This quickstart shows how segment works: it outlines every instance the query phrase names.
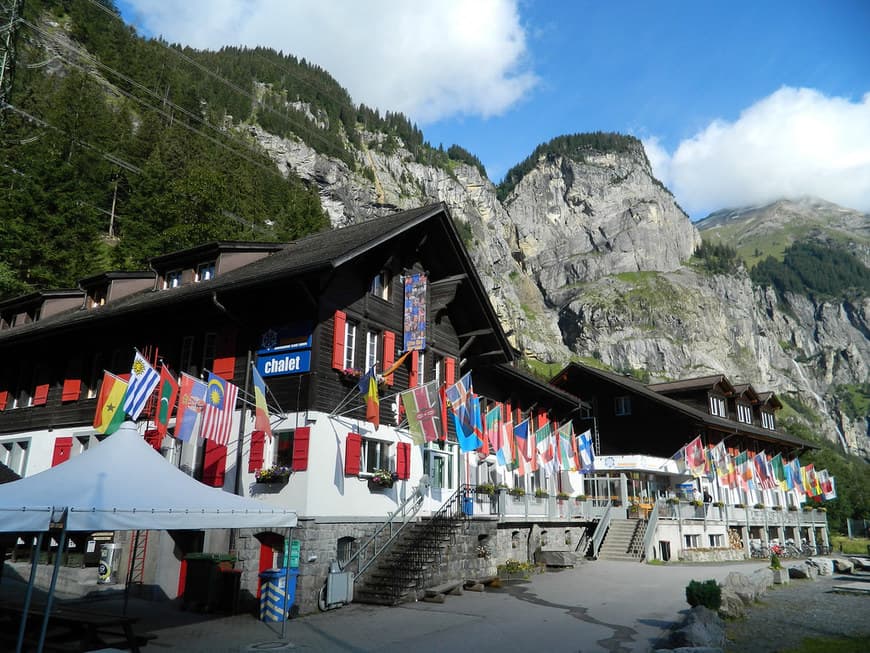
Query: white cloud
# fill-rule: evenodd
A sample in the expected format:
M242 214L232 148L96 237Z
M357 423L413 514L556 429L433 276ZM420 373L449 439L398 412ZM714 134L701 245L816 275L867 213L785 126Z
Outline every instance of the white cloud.
M870 211L870 92L857 102L838 97L828 97L812 89L783 87L743 111L735 122L715 121L693 137L680 143L671 157L654 138L644 142L656 176L670 187L679 202L690 214L699 217L711 210L764 203L785 197L816 196L857 210Z
M303 58L328 70L350 93L354 101L385 110L402 112L422 124L455 115L497 116L520 100L538 81L526 66L527 45L515 0L439 0L435 3L397 0L293 0L188 0L182 3L170 3L163 0L126 0L124 4L133 10L136 23L153 35L199 48L217 49L225 45L263 45Z

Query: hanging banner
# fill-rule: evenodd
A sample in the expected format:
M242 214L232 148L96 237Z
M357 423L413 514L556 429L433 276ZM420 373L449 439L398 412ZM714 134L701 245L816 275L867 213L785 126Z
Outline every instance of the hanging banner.
M420 273L404 276L404 298L403 351L420 351L426 348L426 309L427 287L427 275Z

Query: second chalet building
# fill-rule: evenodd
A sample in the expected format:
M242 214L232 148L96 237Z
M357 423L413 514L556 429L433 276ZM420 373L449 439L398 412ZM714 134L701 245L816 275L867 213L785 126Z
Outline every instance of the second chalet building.
M251 364L265 377L273 409L272 440L254 428L254 413L243 400L233 413L232 436L227 447L196 437L183 441L154 433L152 404L139 419L139 430L166 459L206 484L296 510L299 522L291 537L299 541L300 576L295 600L305 612L328 600L325 584L337 567L357 573L355 597L392 602L442 580L491 576L506 559L529 560L549 553L608 555L607 543L629 558L677 556L689 548L735 548L742 557L752 539L825 539L824 518L814 514L704 508L703 515L667 511L658 499L705 488L727 505L756 501L734 496L680 468L671 455L699 434L709 446L724 440L729 447L792 454L807 444L775 431L776 398L718 376L682 383L647 385L572 363L547 385L513 366L516 357L445 206L434 205L315 235L288 244L214 243L154 258L148 272L107 272L81 281L79 289L35 293L0 303L0 461L21 476L30 476L81 453L103 438L92 427L103 371L128 375L134 350L174 371L199 377L209 371L239 386L242 397L252 397ZM452 420L440 426L445 437L420 445L410 437L398 393L432 381L447 386L471 371L474 391L515 425L528 420L531 431L553 425L572 433L594 432L596 459L583 473L573 464L506 466L495 450L460 453ZM171 598L184 593L186 554L231 551L241 572L242 594L250 599L258 592L258 572L281 563L281 533L189 530L167 533L113 534L140 573L133 581ZM372 556L370 538L390 519L388 533L401 527L411 553L396 559ZM379 383L379 428L368 421L358 381L373 365L380 371L395 369ZM256 471L275 466L287 469L276 484L257 482ZM73 535L78 551L87 550L96 534ZM769 507L798 501L781 493L764 500ZM628 545L616 533L619 527L631 530Z

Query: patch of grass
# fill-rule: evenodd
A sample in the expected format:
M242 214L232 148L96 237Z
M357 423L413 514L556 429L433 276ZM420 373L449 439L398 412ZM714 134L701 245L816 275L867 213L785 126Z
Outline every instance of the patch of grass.
M831 540L832 549L835 551L841 551L848 554L866 554L868 550L868 545L870 545L870 539L866 538L858 537L850 539L846 536L832 535Z
M783 653L828 653L835 651L838 653L863 653L870 650L870 635L860 635L862 636L843 638L806 638L799 647L784 650Z
M564 368L565 364L558 362L546 362L531 358L524 358L522 364L531 374L544 381L548 381L554 377L560 370Z
M863 418L870 414L870 383L863 383L861 384L844 384L835 386L834 391L840 400L840 408L844 414L855 420Z
M651 559L646 561L646 564L654 566L664 566L667 564L665 561L658 559Z

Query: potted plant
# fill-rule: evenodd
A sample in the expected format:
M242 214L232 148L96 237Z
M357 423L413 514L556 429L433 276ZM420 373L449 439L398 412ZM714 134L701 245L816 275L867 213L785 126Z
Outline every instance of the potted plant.
M762 510L765 509L765 504L759 502L754 505L754 509Z
M503 482L499 482L501 483L496 484L495 489L498 492L503 491L507 491L509 490L509 486L505 483Z
M280 466L276 465L265 469L257 470L255 474L255 479L257 483L271 484L286 483L289 479L291 468L286 466Z
M514 487L509 490L509 494L512 496L517 497L522 497L525 495L525 491L523 488L519 487Z
M798 509L798 507L794 505L790 505L789 507L788 505L788 511L792 512L796 512Z
M805 512L809 512L813 510L813 507L805 504L804 506L803 504L802 510Z
M735 503L733 507L741 509L745 508L745 504L741 503Z
M703 501L699 499L694 499L690 502L692 506L697 507L702 507L703 505Z
M570 495L563 491L561 491L557 493L557 500L562 501L570 499Z
M771 508L775 511L780 511L782 510L782 506L778 505L775 505Z
M398 478L398 474L384 469L375 469L368 481L373 485L384 488L392 488L395 482Z
M818 507L815 509L819 512L826 512L826 507L822 506Z
M720 501L714 501L712 505L717 508L721 508L720 509L724 508L724 502Z
M669 497L666 502L670 505L677 505L680 503L680 499L677 497Z
M575 502L580 503L584 502L588 499L587 495L584 494L580 494L575 497Z
M495 485L488 483L482 483L475 486L475 493L481 495L488 495L492 496L495 492Z
M546 490L539 488L535 490L534 494L535 498L542 499L550 497L549 496L549 494Z

